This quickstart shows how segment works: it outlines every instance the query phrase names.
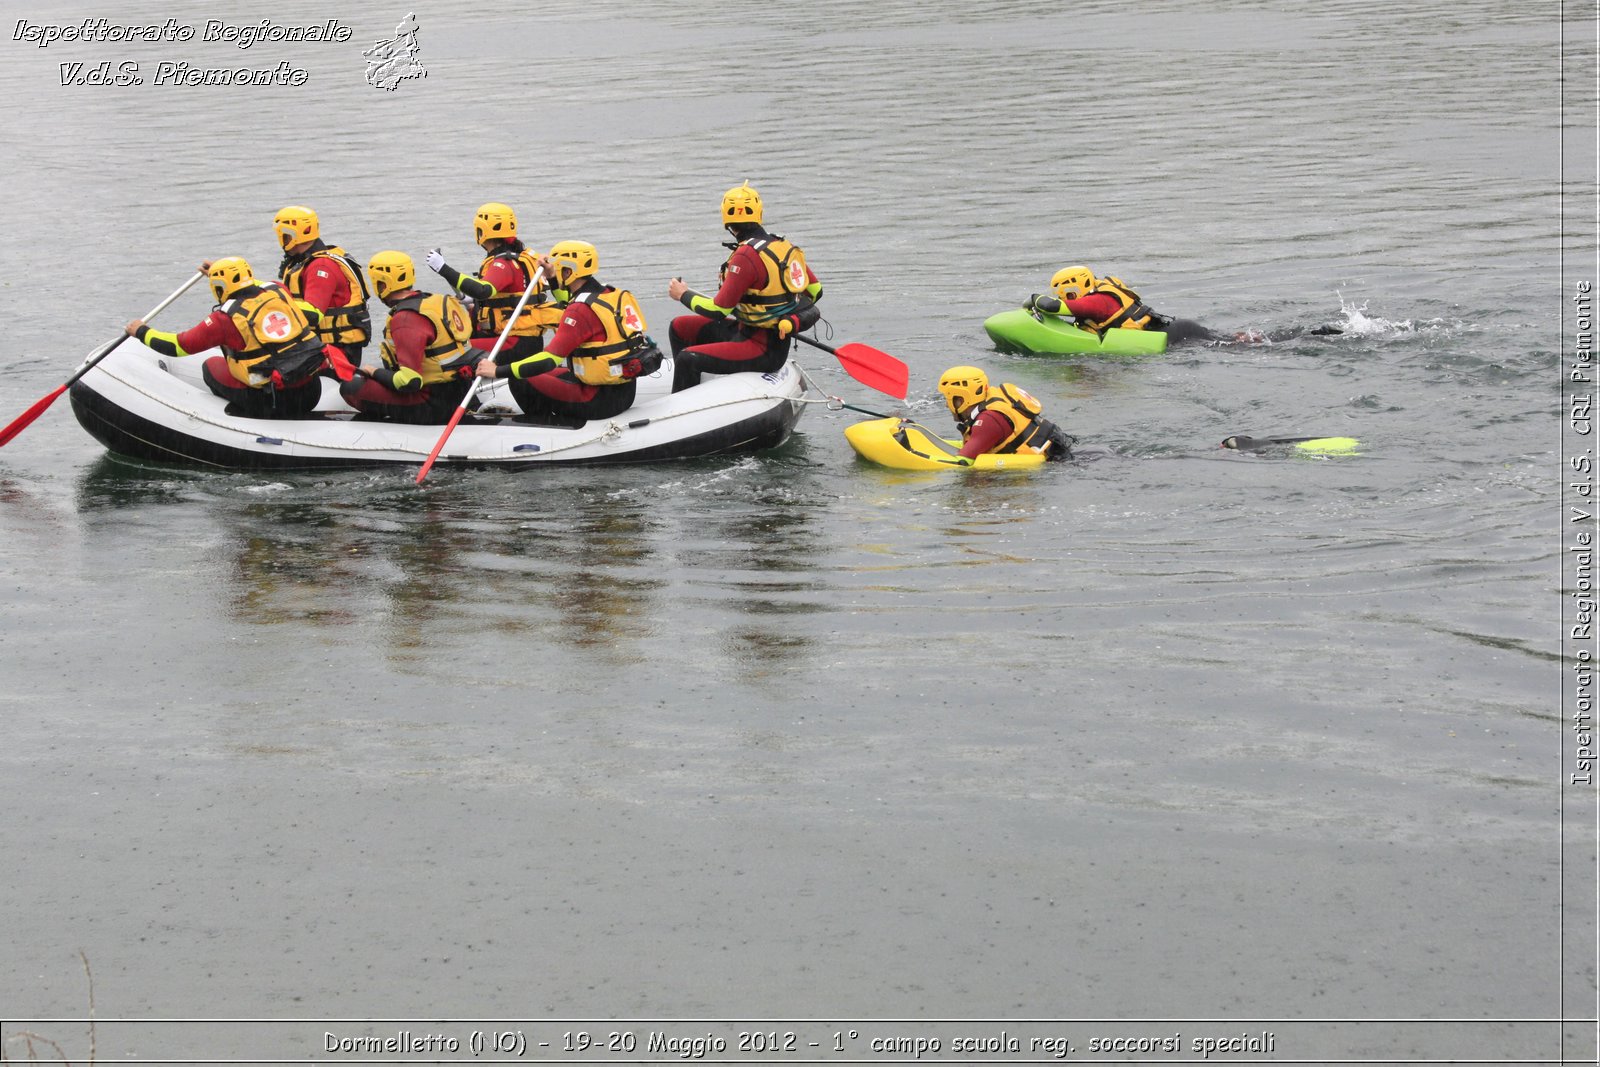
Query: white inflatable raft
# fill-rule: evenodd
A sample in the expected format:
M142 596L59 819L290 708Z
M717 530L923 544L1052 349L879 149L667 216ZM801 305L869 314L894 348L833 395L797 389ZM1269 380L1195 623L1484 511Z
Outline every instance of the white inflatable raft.
M81 425L114 454L147 461L240 470L287 470L423 463L444 427L403 425L355 417L339 396L335 382L324 381L322 400L312 418L298 420L252 419L224 414L225 404L204 386L199 369L211 352L183 358L164 357L130 339L70 388L72 408ZM639 380L636 405L620 415L574 427L521 417L502 382L487 383L479 391L484 413L466 416L453 432L435 465L525 469L552 463L632 463L689 459L777 447L787 438L803 409L804 376L793 362L770 374L707 375L699 386L671 395L672 363L670 356L658 371Z

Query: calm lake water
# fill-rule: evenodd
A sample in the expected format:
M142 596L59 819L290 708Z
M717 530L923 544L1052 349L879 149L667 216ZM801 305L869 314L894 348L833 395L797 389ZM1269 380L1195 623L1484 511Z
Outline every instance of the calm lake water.
M1083 459L1029 476L906 475L858 462L840 432L857 415L814 405L779 451L661 467L435 473L420 491L407 469L282 477L142 468L109 459L61 401L0 453L0 652L6 732L0 1036L37 1032L86 1063L89 962L99 1060L310 1062L335 1035L470 1034L469 1018L521 1032L548 1061L578 1032L639 1034L610 1062L646 1062L646 1033L797 1032L801 1051L752 1061L911 1060L899 1037L941 1041L923 1059L979 1063L964 1035L1070 1038L1076 1061L1194 1060L1193 1038L1274 1034L1272 1049L1234 1046L1236 1061L1593 1060L1595 1015L1593 841L1565 822L1561 314L1593 233L1563 234L1560 193L1593 207L1593 105L1561 116L1561 69L1594 71L1594 4L1552 5L1161 2L1142 6L938 1L755 6L560 2L499 8L288 3L223 19L348 26L347 43L29 43L14 28L85 16L7 9L0 78L8 169L0 420L13 418L206 258L238 252L270 272L276 209L306 202L358 257L389 246L472 264L471 213L486 199L512 203L532 244L585 238L664 334L673 274L708 289L721 260L720 195L746 177L824 279L833 340L875 344L911 365L906 403L868 392L815 350L797 357L821 388L858 405L946 424L933 383L945 366L973 361L1035 393L1079 441ZM1156 308L1232 332L1337 324L1345 333L1120 362L999 355L980 325L1076 261L1129 280ZM427 76L386 92L366 85L361 53L412 10ZM160 62L307 70L300 88L156 86ZM1357 456L1238 455L1216 445L1236 434L1356 436ZM169 0L118 4L111 22L204 27L216 5ZM60 63L137 62L146 85L61 85ZM208 309L193 290L158 325L187 327ZM346 1044L347 1061L391 1061Z

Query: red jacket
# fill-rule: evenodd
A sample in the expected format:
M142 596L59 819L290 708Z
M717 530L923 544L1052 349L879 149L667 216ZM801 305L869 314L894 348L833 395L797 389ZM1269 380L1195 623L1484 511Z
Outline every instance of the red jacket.
M968 458L975 458L980 455L989 453L1003 443L1014 431L1011 421L1000 413L986 410L980 413L967 433L960 454Z
M329 257L317 257L306 268L302 276L303 292L302 299L321 310L341 308L350 302L351 294L350 282L344 271L333 265Z
M585 342L603 340L606 333L596 314L587 304L575 301L565 308L561 322L544 347L544 354L563 360Z
M241 351L245 346L245 342L230 317L216 309L198 324L176 335L178 345L184 353L195 354L213 347L221 347Z
M424 315L410 310L402 309L391 312L387 330L393 344L395 359L401 367L420 372L423 367L425 349L434 340L436 332L432 323ZM416 289L398 295L398 300L416 294Z
M1092 293L1075 299L1063 301L1064 305L1074 316L1093 322L1103 322L1116 315L1123 305L1115 296L1108 293Z

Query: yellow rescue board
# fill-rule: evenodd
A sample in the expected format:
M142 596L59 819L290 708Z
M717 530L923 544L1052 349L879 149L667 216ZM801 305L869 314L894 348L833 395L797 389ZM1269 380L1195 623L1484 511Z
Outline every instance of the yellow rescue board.
M846 439L859 456L882 466L907 470L952 470L969 469L959 458L960 442L941 438L919 424L893 417L855 423L845 428ZM989 470L1014 470L1031 469L1042 465L1047 461L1043 454L985 454L976 458L970 469Z

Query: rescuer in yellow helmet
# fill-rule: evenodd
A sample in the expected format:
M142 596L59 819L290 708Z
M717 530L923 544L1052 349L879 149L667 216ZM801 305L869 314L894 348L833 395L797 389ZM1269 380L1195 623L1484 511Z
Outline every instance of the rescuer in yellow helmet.
M1111 329L1149 330L1166 333L1168 344L1189 340L1211 341L1224 339L1198 322L1158 314L1145 304L1137 292L1119 278L1107 275L1098 277L1086 266L1074 265L1057 270L1050 280L1051 293L1033 294L1022 306L1037 316L1070 317L1074 325L1102 336ZM1234 340L1254 339L1240 333Z
M486 254L475 274L466 274L448 265L438 247L429 252L424 262L472 304L472 347L485 352L492 349L537 271L536 255L528 250L519 235L516 214L511 207L498 201L481 204L474 216L474 239ZM542 349L543 333L560 322L561 309L547 277L542 277L516 317L506 341L495 358L503 365L534 355Z
M668 332L675 365L673 392L698 384L703 373L768 372L780 369L789 355L791 335L815 324L821 316L816 307L823 288L799 248L780 235L769 234L763 226L763 206L759 194L745 182L724 193L720 219L734 239L720 273L720 287L713 298L697 293L676 277L669 282L668 294L692 313L674 318Z
M227 401L225 414L251 418L300 418L310 414L321 398L319 373L338 349L326 349L307 313L280 282L257 280L248 261L233 255L201 264L200 271L207 276L217 307L197 325L180 332L156 331L138 319L125 326L127 334L164 356L182 357L220 347L224 354L207 358L202 367L202 377L213 394Z
M338 347L352 367L360 364L364 348L371 337L371 320L367 305L369 294L360 266L343 248L325 243L321 238L319 217L314 210L297 204L283 207L273 219L274 233L284 254L277 275L293 297L317 309L321 313L315 324L322 341Z
M1312 327L1295 326L1269 334L1254 330L1245 330L1229 335L1219 334L1193 320L1164 315L1153 311L1127 283L1112 275L1097 277L1085 266L1076 265L1059 269L1050 280L1051 293L1032 295L1022 306L1037 318L1047 316L1072 319L1072 324L1102 336L1112 329L1148 330L1165 333L1168 345L1186 341L1245 343L1286 340L1300 336L1333 336L1343 334L1343 328L1329 324Z
M964 365L949 368L941 375L937 387L963 436L962 457L969 461L982 454L1043 453L1049 461L1070 458L1073 439L1052 422L1043 418L1041 402L1020 387L1008 382L992 388L985 372L975 366Z
M369 261L366 272L372 291L389 308L378 365L362 367L361 372L341 387L341 396L355 410L406 424L442 424L448 421L469 389L477 352L469 346L472 325L464 305L452 294L429 294L416 289L414 264L410 256L399 250L378 251Z
M613 417L634 405L637 378L655 371L664 360L657 346L645 333L645 317L632 293L602 284L596 276L600 264L596 248L586 241L560 241L537 260L554 287L568 295L561 321L542 352L504 366L486 358L477 363L477 374L483 378L510 377L508 389L526 416L582 422Z

